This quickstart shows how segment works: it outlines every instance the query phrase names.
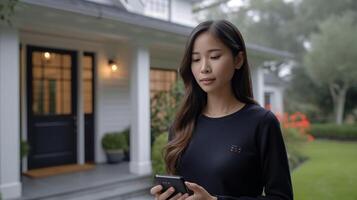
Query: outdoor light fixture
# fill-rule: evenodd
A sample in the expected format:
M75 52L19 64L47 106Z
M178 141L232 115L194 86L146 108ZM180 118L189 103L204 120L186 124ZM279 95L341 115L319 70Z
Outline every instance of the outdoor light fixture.
M110 67L113 72L117 71L118 67L116 62L115 61L110 59L108 62L108 63Z

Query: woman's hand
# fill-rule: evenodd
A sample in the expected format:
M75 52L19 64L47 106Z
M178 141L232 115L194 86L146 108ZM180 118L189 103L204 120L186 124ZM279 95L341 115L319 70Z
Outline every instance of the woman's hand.
M166 200L174 193L175 189L172 187L171 187L164 192L162 194L161 192L163 188L161 185L157 185L153 187L152 187L150 191L151 194L155 196L155 200ZM187 193L185 194L178 193L173 197L168 200L185 200L189 195Z
M217 197L211 196L204 188L197 184L189 182L186 181L185 183L190 190L194 192L195 193L184 200L217 200Z

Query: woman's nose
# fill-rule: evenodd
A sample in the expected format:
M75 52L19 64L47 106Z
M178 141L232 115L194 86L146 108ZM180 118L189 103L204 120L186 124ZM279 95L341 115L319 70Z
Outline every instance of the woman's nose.
M202 64L201 69L201 73L207 73L211 72L211 68L208 62L207 61L203 61Z

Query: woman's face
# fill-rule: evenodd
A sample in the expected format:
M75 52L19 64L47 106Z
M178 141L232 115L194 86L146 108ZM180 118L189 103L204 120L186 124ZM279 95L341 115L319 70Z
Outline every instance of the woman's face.
M218 39L209 32L204 32L198 36L194 42L193 46L192 57L191 69L196 81L199 85L205 92L209 93L217 91L230 90L232 85L230 83L234 73L235 69L239 69L243 62L242 56L241 52L236 58L233 58L232 54L230 49L226 46Z

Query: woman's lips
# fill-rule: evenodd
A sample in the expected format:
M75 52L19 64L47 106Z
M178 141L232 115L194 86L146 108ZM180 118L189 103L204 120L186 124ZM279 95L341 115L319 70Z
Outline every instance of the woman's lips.
M203 78L205 79L201 79L200 82L201 82L205 85L207 85L212 84L215 80L215 78Z

